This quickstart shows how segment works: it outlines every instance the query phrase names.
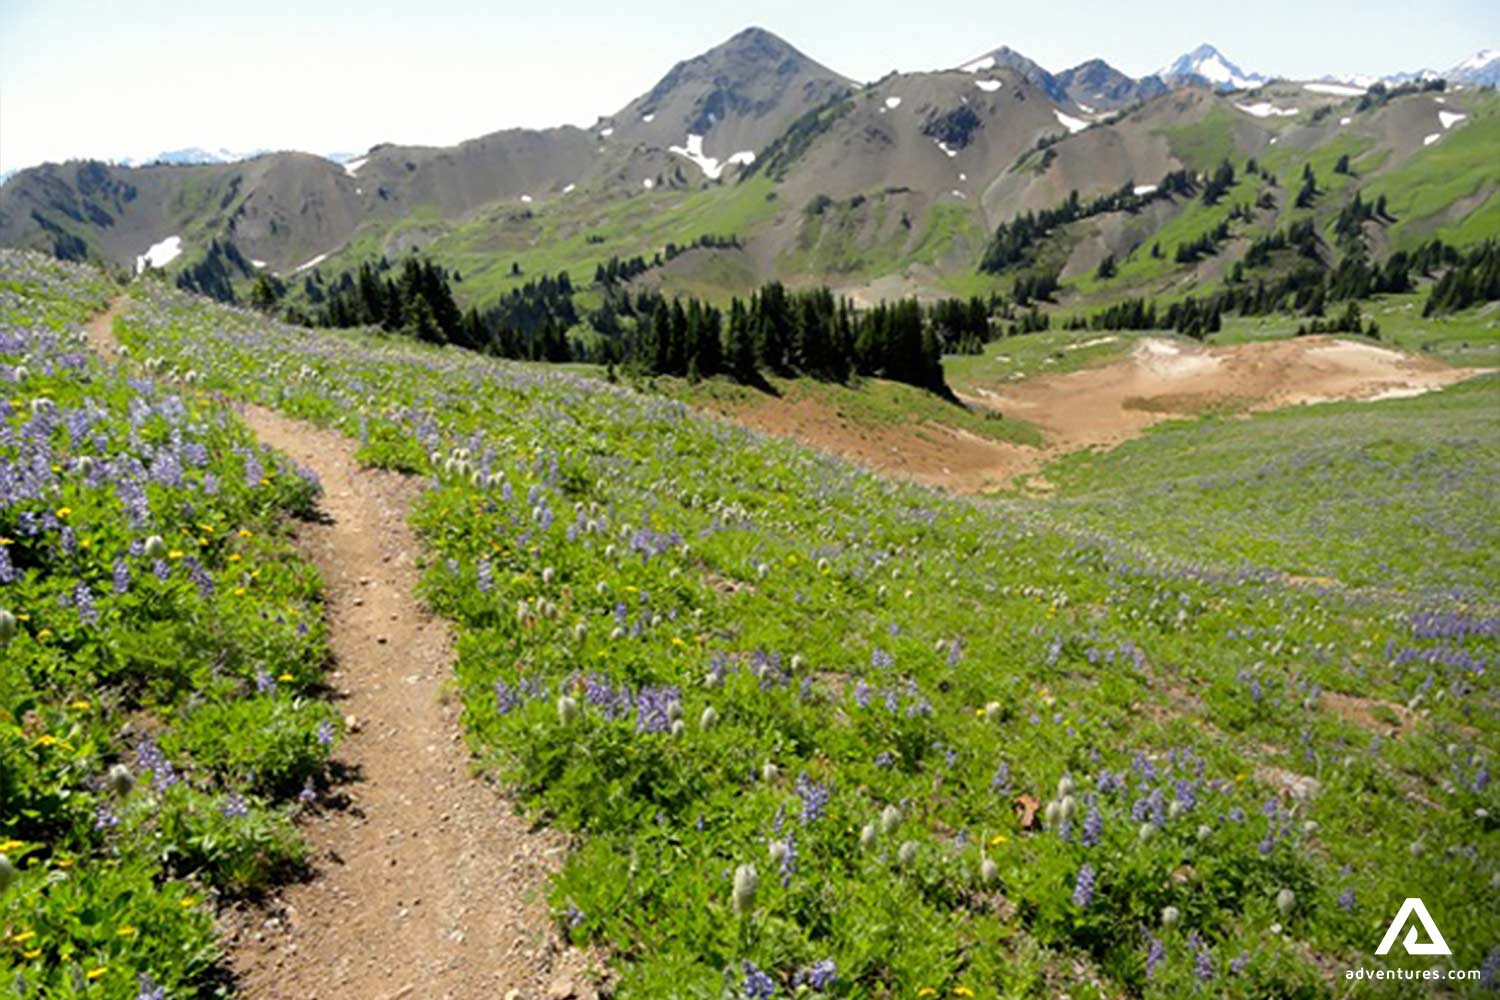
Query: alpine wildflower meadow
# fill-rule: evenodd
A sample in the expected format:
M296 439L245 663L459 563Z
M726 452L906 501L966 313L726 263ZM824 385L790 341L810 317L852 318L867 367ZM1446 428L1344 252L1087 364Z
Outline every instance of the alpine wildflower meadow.
M1500 726L1500 614L1490 593L1310 588L1253 565L1194 562L1004 503L917 488L608 382L364 331L307 331L140 281L117 325L129 376L107 376L80 354L70 316L44 321L55 286L83 298L96 280L83 270L7 254L4 528L10 560L0 599L10 615L4 684L6 885L0 904L7 977L43 995L86 996L95 966L122 998L195 981L212 955L208 900L258 886L298 855L288 817L303 782L317 782L336 724L313 693L322 640L315 578L285 552L276 524L310 504L315 486L245 437L223 400L250 401L347 434L368 465L410 473L425 485L411 517L425 547L422 599L457 626L456 681L472 753L536 819L571 834L571 849L547 891L559 932L607 957L617 997L1343 996L1342 968L1364 962L1412 885L1410 858L1421 856L1421 895L1444 928L1454 968L1494 968L1500 944L1500 802L1490 778ZM77 898L129 893L135 937L119 938L121 916L81 926Z

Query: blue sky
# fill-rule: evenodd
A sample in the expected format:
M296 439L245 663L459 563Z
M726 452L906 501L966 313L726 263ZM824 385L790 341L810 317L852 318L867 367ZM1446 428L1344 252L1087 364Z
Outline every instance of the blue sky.
M976 0L914 4L906 0L866 0L857 7L788 0L681 6L592 0L523 5L437 0L343 4L268 0L247 4L5 0L0 5L0 171L68 156L138 157L185 146L360 152L377 142L449 143L504 127L590 123L647 89L677 61L701 52L751 23L769 29L833 69L866 81L889 72L949 67L1005 43L1056 70L1098 55L1134 76L1153 71L1202 41L1212 42L1247 70L1294 77L1448 67L1483 47L1500 47L1500 0L1257 0L1251 3L1156 2L1110 3L1052 0L1039 4Z

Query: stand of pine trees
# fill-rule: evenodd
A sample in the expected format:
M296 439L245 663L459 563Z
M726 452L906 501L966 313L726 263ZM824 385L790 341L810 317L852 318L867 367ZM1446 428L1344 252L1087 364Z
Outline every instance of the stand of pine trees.
M946 394L940 357L948 352L977 352L992 338L991 315L1002 307L998 299L945 300L927 307L911 299L862 310L825 288L792 292L777 281L764 286L745 300L734 298L727 313L691 297L669 300L650 290L634 294L618 283L627 267L605 267L605 303L587 317L592 334L569 335L581 322L568 275L544 276L510 292L483 313L459 310L450 285L455 277L433 262L414 256L403 261L398 272L386 261L365 265L325 286L316 276L309 277L309 299L320 303L313 318L317 325L333 327L375 326L437 344L451 344L507 358L559 362L582 360L620 366L643 375L663 374L693 378L727 375L751 385L763 382L762 372L842 382L857 374L885 378ZM1046 319L1037 312L1021 317L1029 323Z
M1424 316L1442 315L1460 310L1481 302L1500 300L1500 242L1489 240L1473 249L1440 277L1433 286L1424 308Z
M988 243L979 263L979 270L984 273L1000 273L1014 266L1032 263L1032 248L1055 228L1096 215L1121 211L1136 212L1155 200L1194 193L1198 184L1185 169L1165 175L1150 193L1135 194L1133 181L1111 193L1083 202L1075 189L1066 200L1055 208L1023 213L1012 220L999 225ZM1233 182L1233 170L1231 166L1224 190Z

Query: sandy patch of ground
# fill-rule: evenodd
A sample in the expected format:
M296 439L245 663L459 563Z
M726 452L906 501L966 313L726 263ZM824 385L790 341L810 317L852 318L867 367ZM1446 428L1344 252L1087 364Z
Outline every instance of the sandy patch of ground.
M1045 437L1043 448L991 441L955 428L932 422L871 426L849 422L815 401L765 397L749 404L723 404L717 411L747 426L833 452L880 471L963 492L990 490L1018 480L1028 491L1045 492L1049 485L1031 473L1060 455L1089 448L1109 448L1138 435L1157 422L1220 410L1255 412L1302 404L1344 400L1374 401L1416 396L1472 377L1483 370L1454 368L1433 359L1326 335L1212 348L1161 337L1143 337L1126 356L1095 368L977 387L959 398L973 408L995 410L1036 425Z
M1160 338L1143 338L1129 355L1103 366L997 386L972 398L975 403L1009 412L1042 428L1050 451L1061 452L1118 444L1160 421L1222 408L1252 412L1333 400L1376 400L1418 395L1471 377L1477 371L1453 368L1435 360L1372 345L1322 336L1214 348Z
M967 431L930 421L883 425L858 424L839 416L831 407L812 399L789 400L767 396L748 404L728 403L718 405L715 411L753 429L798 441L809 446L840 455L872 469L955 490L973 492L1001 485L1028 462L1028 455L1037 449L989 440Z

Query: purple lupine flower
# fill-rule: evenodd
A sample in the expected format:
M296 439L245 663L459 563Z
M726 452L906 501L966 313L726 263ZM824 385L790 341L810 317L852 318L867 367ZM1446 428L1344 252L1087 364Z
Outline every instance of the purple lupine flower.
M177 783L178 779L173 766L160 750L155 742L148 738L141 741L136 748L136 763L138 771L151 771L153 775L153 788L158 792L163 792Z
M1072 897L1072 902L1081 908L1087 908L1094 898L1096 876L1092 865L1084 862L1078 873Z
M1338 905L1347 912L1352 910L1356 904L1356 898L1354 889L1350 888L1343 891L1338 900Z
M316 732L316 740L320 746L327 748L332 746L334 739L334 727L331 721L326 719L319 723Z
M831 957L817 962L796 974L793 980L793 987L808 986L817 991L824 991L837 983L838 979L837 967Z
M671 705L680 704L681 693L677 687L661 687L648 685L641 688L637 695L637 731L645 733L664 733L671 729Z
M801 823L805 826L823 817L826 813L831 795L830 786L814 783L804 772L799 774L795 784L795 789L802 801Z
M776 990L774 981L751 961L747 959L743 961L744 983L744 990L747 1000L770 1000L775 996Z
M255 685L257 693L264 694L274 694L277 688L277 683L274 677L263 667L257 669L255 677Z
M488 559L478 561L476 572L477 578L476 588L482 593L489 593L493 586L493 574L492 565Z
M74 603L83 622L90 625L96 624L99 618L92 591L86 583L80 582L74 590Z
M139 990L135 1000L168 1000L165 987L158 986L148 973L141 973L138 980Z
M93 828L97 831L101 831L117 827L121 821L106 803L96 804L95 815L95 820Z
M114 561L112 572L112 580L113 592L117 595L124 595L129 591L131 579L129 567L124 558L119 558Z
M1156 968L1165 957L1165 947L1161 941L1148 933L1147 938L1148 951L1146 961L1146 975L1148 979L1153 977Z
M1500 945L1488 952L1481 966L1479 981L1482 988L1493 990L1500 985Z
M211 598L214 592L214 583L211 577L203 566L195 557L187 556L183 561L188 571L189 578L197 588L201 597L205 600Z
M303 788L299 792L297 797L298 801L304 804L310 804L316 800L317 795L311 776L305 780Z
M1102 815L1096 805L1091 805L1082 825L1081 842L1084 847L1093 847L1098 845L1102 832Z
M871 667L877 669L888 669L894 665L894 657L890 654L882 649L876 648L871 652Z
M235 818L242 817L248 814L248 806L244 798L236 791L231 791L226 798L221 810L222 815L228 818Z
M1229 967L1230 971L1235 974L1239 974L1250 961L1250 956L1248 952L1242 952L1229 962Z
M585 913L574 904L570 902L564 916L565 921L570 928L575 928L581 925L586 919Z
M872 691L868 683L862 677L856 684L854 698L858 707L862 709L867 709L871 703Z
M507 715L520 706L521 699L519 693L503 680L497 680L494 687L497 711L499 715Z
M997 794L1004 795L1008 794L1010 789L1010 770L1007 762L1002 761L998 766L992 778L990 785L991 791Z
M959 638L954 638L948 645L948 650L946 663L948 667L955 667L960 661L962 654L962 640Z
M876 766L884 769L888 769L894 766L895 760L894 755L889 751L883 751L875 757L874 762Z
M782 886L786 887L790 885L792 877L795 873L798 854L797 850L795 833L789 833L783 842L785 848L780 857L779 868Z
M1194 951L1194 973L1202 981L1211 981L1215 975L1212 953L1205 942L1196 930L1188 935L1188 944Z
M265 476L263 467L253 449L240 449L243 463L245 483L248 488L254 489L258 487Z

